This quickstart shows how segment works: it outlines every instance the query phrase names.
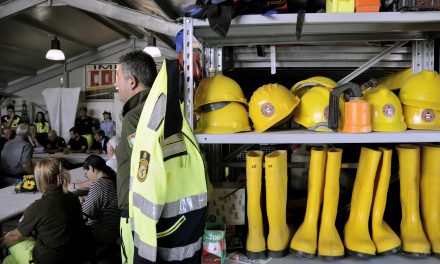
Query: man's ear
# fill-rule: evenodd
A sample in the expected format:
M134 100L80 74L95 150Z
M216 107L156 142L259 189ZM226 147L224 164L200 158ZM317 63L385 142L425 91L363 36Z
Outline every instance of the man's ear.
M138 79L134 76L130 75L129 78L130 85L131 89L135 89L138 85Z

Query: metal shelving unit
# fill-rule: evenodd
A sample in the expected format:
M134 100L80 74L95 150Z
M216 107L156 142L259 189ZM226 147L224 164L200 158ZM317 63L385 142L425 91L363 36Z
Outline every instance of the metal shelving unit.
M184 25L185 57L192 58L192 48L193 35L204 45L206 73L222 72L222 46L244 46L260 44L274 45L290 43L313 44L327 44L334 41L346 43L372 41L396 41L396 47L387 53L381 48L376 48L376 52L380 54L365 63L367 56L354 55L363 59L358 64L366 63L356 70L360 74L377 62L379 67L409 67L408 49L397 45L399 41L413 41L411 62L414 72L434 68L434 50L433 39L440 37L440 11L430 11L426 12L392 12L370 13L337 13L333 14L317 13L306 14L301 39L297 39L295 33L297 14L279 14L266 16L256 15L248 15L235 18L231 23L227 36L223 38L212 31L207 21L185 18ZM198 142L203 144L290 143L379 143L440 142L440 133L435 131L410 130L400 133L375 133L363 134L321 133L304 130L289 130L277 132L227 134L199 134L195 136ZM246 55L246 47L236 47L237 56L243 56L236 66L245 65L249 67L264 67L291 66L300 65L284 58L277 61L266 59L257 60L252 56ZM193 91L192 68L193 60L186 60L185 71L186 76L185 103L185 111L188 122L193 125ZM309 49L314 47L290 48L277 49L277 58L284 53L294 53L296 49ZM327 55L309 64L309 66L323 65L329 67ZM347 52L363 49L367 52L374 50L374 48L358 48L348 47ZM303 55L306 60L318 59L310 55ZM340 63L353 66L355 65L349 60ZM325 51L325 46L316 50ZM396 58L402 58L400 65ZM340 51L344 48L338 47Z
M301 144L336 143L396 143L427 142L440 142L440 131L434 131L409 130L399 133L394 133L376 132L364 134L330 133L301 130L287 130L283 131L277 131L261 133L252 132L232 134L196 134L196 140L201 144L280 144L297 143Z

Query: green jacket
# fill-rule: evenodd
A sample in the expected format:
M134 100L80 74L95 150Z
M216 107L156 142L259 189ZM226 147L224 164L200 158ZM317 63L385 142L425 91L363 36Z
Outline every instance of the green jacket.
M122 114L123 115L121 139L116 149L116 157L118 162L117 175L117 186L118 206L120 210L128 211L128 198L129 188L130 164L133 144L131 142L134 138L139 119L146 100L148 96L148 91L144 90L136 94L125 103Z

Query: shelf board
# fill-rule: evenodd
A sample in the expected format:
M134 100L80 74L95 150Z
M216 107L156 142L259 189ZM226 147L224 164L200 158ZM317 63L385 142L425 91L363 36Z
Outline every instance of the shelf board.
M440 131L410 130L398 133L382 132L375 132L364 134L335 133L331 132L316 132L304 130L286 130L282 131L277 131L261 133L251 132L231 134L195 134L196 140L201 144L269 144L306 143L312 144L313 143L375 143L411 143L434 142L440 142Z
M440 32L440 11L426 11L422 12L388 12L366 13L306 13L301 37L298 41L295 34L297 14L279 14L263 16L259 15L244 15L233 19L226 38L219 36L210 28L207 20L193 19L194 36L203 43L211 46L222 45L237 45L282 43L302 43L356 41L374 41L387 40L391 41L402 40L423 40L438 37Z

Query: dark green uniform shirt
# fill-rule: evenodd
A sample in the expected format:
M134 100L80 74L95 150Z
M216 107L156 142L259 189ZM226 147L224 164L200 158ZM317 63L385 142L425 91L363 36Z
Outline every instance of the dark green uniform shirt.
M58 263L75 263L79 253L86 253L81 251L85 227L82 218L82 212L81 205L78 198L72 193L65 193L60 189L55 190L50 190L43 194L42 198L31 204L25 211L17 227L19 231L24 237L30 237L33 233L36 237L36 243L33 252L34 262L47 264Z
M121 138L115 152L118 163L117 174L117 186L118 206L120 210L128 210L128 198L129 188L130 168L132 149L135 134L138 122L143 109L143 107L148 96L148 91L144 90L135 95L126 102L123 108L123 116Z

